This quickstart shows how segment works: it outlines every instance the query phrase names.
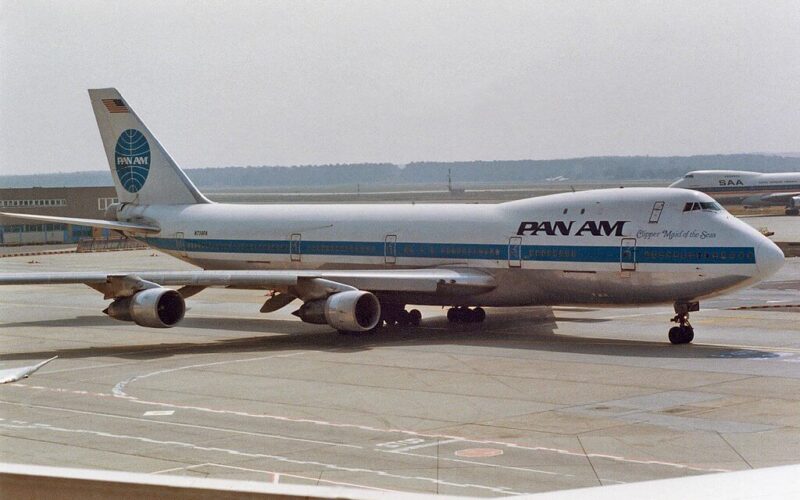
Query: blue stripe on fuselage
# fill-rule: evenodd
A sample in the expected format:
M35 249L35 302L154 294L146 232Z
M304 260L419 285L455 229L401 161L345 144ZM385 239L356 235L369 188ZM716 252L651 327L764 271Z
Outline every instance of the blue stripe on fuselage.
M635 248L636 263L681 264L755 264L754 248L750 247L669 247L639 246ZM289 240L245 240L181 239L183 248L179 248L177 239L148 237L144 240L153 247L166 250L193 252L236 253L279 255L288 255L290 250ZM415 243L396 242L396 257L466 260L508 260L509 244ZM523 245L521 254L524 261L620 263L620 246L533 245ZM299 254L310 255L385 257L385 242L327 241L299 241Z

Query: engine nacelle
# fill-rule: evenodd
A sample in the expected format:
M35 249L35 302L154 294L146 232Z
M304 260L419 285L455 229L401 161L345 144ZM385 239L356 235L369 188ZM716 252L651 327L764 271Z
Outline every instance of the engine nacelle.
M183 318L186 310L184 300L177 291L160 287L142 290L131 296L114 300L104 312L112 318L123 321L132 321L141 326L159 328L166 328L174 326Z
M355 290L336 293L325 299L306 302L299 310L293 313L305 322L320 324L327 324L338 330L349 331L365 331L373 329L379 323L381 312L380 303L375 295L369 292Z
M763 195L753 195L743 199L741 203L746 208L756 208L768 206L770 202L768 202L763 199Z

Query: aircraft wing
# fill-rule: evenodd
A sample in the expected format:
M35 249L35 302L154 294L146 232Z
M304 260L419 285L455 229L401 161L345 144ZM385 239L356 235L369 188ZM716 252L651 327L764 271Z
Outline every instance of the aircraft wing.
M476 270L456 268L430 268L432 269L370 270L300 270L232 271L201 270L193 271L141 272L63 272L41 273L0 273L0 285L51 284L67 284L82 283L103 292L106 298L124 297L143 289L158 286L179 286L186 290L184 297L194 294L207 287L220 287L275 290L285 290L302 299L314 296L326 296L338 291L358 289L374 292L398 292L439 293L451 295L475 294L492 290L496 285L493 276Z
M46 222L76 225L111 229L135 233L156 233L160 232L160 228L156 226L98 219L77 218L29 214L0 212L0 215L21 219L33 220Z
M800 192L782 192L778 193L773 193L764 195L759 198L764 201L781 202L787 202L793 198L800 197Z
M0 370L0 384L15 382L28 377L43 366L57 358L56 356L35 365L23 367Z

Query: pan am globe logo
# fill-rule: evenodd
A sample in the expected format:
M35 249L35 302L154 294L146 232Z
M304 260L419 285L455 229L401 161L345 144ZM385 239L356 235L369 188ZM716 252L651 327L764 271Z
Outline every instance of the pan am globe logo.
M149 144L144 135L136 129L126 129L119 137L115 149L115 165L117 175L124 189L131 193L137 193L143 186L149 173L151 156Z

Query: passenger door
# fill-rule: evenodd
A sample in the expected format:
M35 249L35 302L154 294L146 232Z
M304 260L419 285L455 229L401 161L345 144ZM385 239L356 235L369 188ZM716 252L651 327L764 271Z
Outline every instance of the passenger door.
M301 262L301 234L296 233L291 235L290 240L290 258L291 262Z
M508 249L508 263L509 267L514 268L520 268L522 260L522 238L517 236L509 238Z
M396 249L397 235L387 235L385 238L385 248L384 246L385 254L385 264L396 264Z
M175 235L176 245L176 249L179 253L180 256L185 257L187 256L185 248L185 241L183 232L176 232Z
M620 255L620 265L622 271L636 271L636 238L624 238L621 240Z

